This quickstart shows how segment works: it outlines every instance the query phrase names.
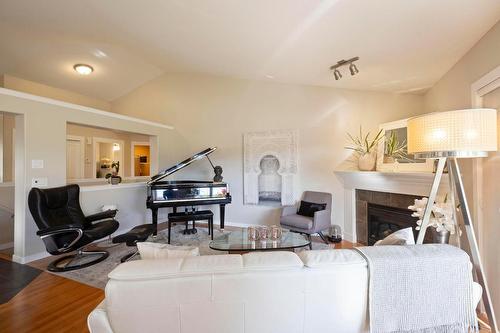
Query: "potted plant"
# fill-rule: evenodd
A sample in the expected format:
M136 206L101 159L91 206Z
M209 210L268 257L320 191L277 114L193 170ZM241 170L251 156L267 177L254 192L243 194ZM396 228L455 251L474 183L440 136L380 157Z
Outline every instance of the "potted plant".
M449 242L450 235L455 234L456 230L453 214L453 208L451 204L447 199L448 196L446 195L443 202L435 202L432 207L431 212L431 216L429 222L429 226L435 227L435 232L433 235L435 243L441 243L445 244ZM416 230L420 230L425 209L427 205L428 199L426 196L421 199L416 199L414 205L409 206L408 209L413 210L412 216L418 218Z
M384 156L384 163L394 163L398 160L408 160L407 149L406 141L400 142L395 131L391 131L391 132L385 143Z
M120 167L120 162L118 161L113 161L111 165L112 171L113 169L112 173L108 173L105 177L111 183L109 184L115 185L119 184L122 180L122 178L118 175Z
M376 163L376 148L378 143L382 137L382 130L379 131L376 136L371 140L369 131L366 135L363 135L362 128L360 125L359 135L355 137L348 133L347 134L351 142L351 146L344 147L347 149L353 150L357 156L358 160L358 166L359 170L364 171L371 171L375 169Z

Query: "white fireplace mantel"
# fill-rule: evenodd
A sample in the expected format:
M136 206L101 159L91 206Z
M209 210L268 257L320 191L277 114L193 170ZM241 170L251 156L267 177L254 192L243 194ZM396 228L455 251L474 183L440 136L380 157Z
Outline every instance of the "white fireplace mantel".
M356 235L356 189L384 192L405 194L421 196L428 196L434 179L434 174L421 172L416 173L410 172L382 172L372 171L343 170L339 171L335 171L336 176L340 179L344 187L344 234L347 239L355 242L357 238ZM440 186L440 194L443 195L448 192L448 177L443 177Z

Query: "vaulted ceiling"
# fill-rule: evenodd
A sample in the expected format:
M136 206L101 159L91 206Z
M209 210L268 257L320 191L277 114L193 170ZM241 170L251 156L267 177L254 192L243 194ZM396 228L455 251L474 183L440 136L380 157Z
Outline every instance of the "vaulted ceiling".
M109 101L123 95L164 72L193 72L278 82L394 92L417 91L430 87L500 19L500 1L496 0L260 0L129 0L111 1L93 0L79 1L57 0L0 0L0 72L70 90ZM351 76L345 67L342 80L335 81L328 67L337 61L359 55L359 75ZM90 76L79 76L71 69L75 63L89 63L96 71Z

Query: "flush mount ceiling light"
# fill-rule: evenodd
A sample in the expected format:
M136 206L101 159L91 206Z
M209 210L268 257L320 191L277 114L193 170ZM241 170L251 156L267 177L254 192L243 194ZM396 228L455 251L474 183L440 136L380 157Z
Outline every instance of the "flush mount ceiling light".
M92 73L94 68L89 65L85 64L75 64L73 67L76 72L82 75L88 75Z
M337 62L337 64L331 66L330 68L333 72L335 80L338 80L342 78L342 76L338 68L345 65L349 65L349 70L352 76L358 73L359 73L359 71L357 67L354 63L355 61L359 60L359 57L355 57L350 59L346 60L343 59Z

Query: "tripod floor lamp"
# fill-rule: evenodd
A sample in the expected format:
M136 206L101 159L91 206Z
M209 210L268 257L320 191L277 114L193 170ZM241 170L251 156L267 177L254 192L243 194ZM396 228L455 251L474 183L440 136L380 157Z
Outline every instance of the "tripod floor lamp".
M497 151L497 111L493 109L467 109L462 110L432 113L408 119L408 152L414 154L416 158L433 159L438 159L438 165L426 208L424 214L420 231L417 240L417 244L422 244L429 222L432 206L435 200L446 162L448 163L448 173L452 200L458 199L459 207L462 217L462 225L465 230L464 238L468 246L476 275L477 281L483 288L483 302L492 332L497 332L498 328L488 287L482 264L477 241L475 235L470 212L466 197L457 158L473 158L486 157L489 151ZM457 212L454 208L456 222L458 227Z

